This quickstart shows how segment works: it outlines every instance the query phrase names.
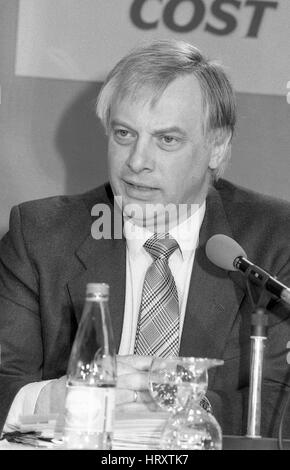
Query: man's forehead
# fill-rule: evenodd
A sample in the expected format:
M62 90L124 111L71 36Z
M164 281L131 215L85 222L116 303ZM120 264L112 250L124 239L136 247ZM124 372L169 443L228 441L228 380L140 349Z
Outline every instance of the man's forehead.
M126 90L125 92L117 93L115 98L113 102L114 107L118 107L124 105L132 105L149 106L150 108L154 108L160 99L164 91L165 90L153 86L145 85L147 86L141 85L135 89L129 90L131 91Z
M154 108L162 98L169 99L167 98L179 96L181 93L186 99L194 97L197 102L201 101L201 89L198 81L194 75L185 74L185 75L176 77L172 80L163 82L158 81L150 83L143 83L133 86L128 89L128 86L120 87L120 89L116 91L113 102L118 105L122 103L146 105L152 108Z

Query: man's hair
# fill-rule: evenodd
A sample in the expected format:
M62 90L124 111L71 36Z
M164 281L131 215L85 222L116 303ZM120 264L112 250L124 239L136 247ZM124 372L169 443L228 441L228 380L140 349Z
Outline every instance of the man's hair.
M226 141L230 142L233 135L236 121L236 107L235 96L230 81L221 65L216 62L208 60L196 47L183 41L171 40L159 40L135 49L119 61L109 74L102 87L97 100L96 112L107 132L109 130L111 107L113 102L125 98L150 100L152 105L156 103L168 85L177 78L186 75L192 75L198 80L201 90L204 115L202 124L204 136L213 144L218 144ZM220 176L230 155L230 145L228 145L227 156L223 160L221 167L215 170L215 177Z

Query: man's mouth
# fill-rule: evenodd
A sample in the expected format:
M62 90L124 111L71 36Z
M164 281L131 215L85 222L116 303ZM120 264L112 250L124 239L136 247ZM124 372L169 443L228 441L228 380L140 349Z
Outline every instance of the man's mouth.
M134 182L124 180L125 183L128 187L138 191L145 192L156 190L158 189L158 188L147 185L134 183Z

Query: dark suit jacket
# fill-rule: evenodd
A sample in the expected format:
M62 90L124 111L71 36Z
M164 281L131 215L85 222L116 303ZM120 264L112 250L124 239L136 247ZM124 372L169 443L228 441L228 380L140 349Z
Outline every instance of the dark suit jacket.
M125 294L125 240L93 239L91 235L92 222L91 209L97 203L112 204L110 189L108 185L78 196L56 197L22 204L12 209L9 230L0 243L0 331L1 353L0 386L0 429L4 423L11 403L18 390L27 383L59 377L65 374L72 343L82 311L86 282L107 282L110 286L110 309L117 348L121 339ZM181 342L180 355L222 358L226 364L211 371L208 394L224 432L228 434L245 434L249 378L251 305L247 297L243 276L239 273L230 274L209 262L205 254L205 243L213 234L222 233L234 238L245 250L251 260L278 277L283 283L290 285L290 204L274 200L237 187L221 179L209 192L205 217L202 226L193 269ZM290 309L281 303L271 301L269 305L269 330L264 359L262 415L262 435L276 435L285 395L283 391L290 383L290 370L287 361L287 344L290 339Z

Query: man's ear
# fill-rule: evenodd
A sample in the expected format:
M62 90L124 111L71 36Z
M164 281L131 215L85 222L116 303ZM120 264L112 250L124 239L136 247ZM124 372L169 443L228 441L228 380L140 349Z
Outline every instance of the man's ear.
M226 162L228 158L231 138L231 135L220 135L215 138L214 138L211 144L211 154L209 162L209 167L211 170L215 170L219 168L222 168Z

